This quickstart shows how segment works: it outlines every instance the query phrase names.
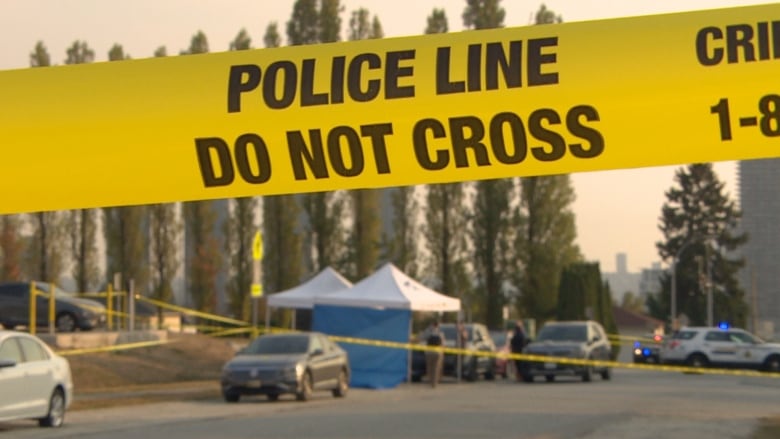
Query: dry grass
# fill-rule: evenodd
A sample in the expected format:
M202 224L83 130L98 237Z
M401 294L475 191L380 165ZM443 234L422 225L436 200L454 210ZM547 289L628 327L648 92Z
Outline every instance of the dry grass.
M775 439L780 438L780 415L779 417L765 418L761 419L760 425L758 429L751 435L752 439Z
M77 406L87 406L98 397L97 394L106 394L105 400L127 400L138 399L142 402L163 398L166 390L173 394L183 391L214 394L218 388L218 380L223 364L234 355L236 348L243 341L211 337L197 334L173 334L171 343L157 346L113 352L80 355L69 357L77 399ZM78 394L83 396L79 402Z

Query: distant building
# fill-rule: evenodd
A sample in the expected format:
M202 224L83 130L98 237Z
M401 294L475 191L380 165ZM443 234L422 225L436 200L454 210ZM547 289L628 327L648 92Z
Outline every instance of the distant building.
M740 282L745 291L751 317L748 323L748 328L766 338L780 338L780 272L776 263L780 258L780 194L777 190L780 186L780 159L762 159L739 162L738 173L740 205L743 214L741 222L742 230L748 233L748 242L741 248L746 264L740 275Z
M639 294L640 274L627 272L627 255L624 253L618 253L616 256L616 272L608 272L602 273L602 276L609 284L613 300L618 303L622 303L623 298L626 293L630 292L636 295Z
M642 270L640 274L639 287L638 292L641 298L645 301L649 294L656 294L662 290L661 279L666 272L666 270L662 269L660 263L657 262L653 263L651 268Z

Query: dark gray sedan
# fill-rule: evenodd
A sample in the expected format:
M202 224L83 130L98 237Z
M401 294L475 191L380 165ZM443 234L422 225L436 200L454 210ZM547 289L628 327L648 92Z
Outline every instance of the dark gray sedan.
M347 353L321 333L310 332L305 333L269 334L258 337L226 364L222 370L221 386L224 399L228 402L237 402L242 395L266 395L269 400L276 401L282 393L294 394L299 401L309 400L314 390L330 390L335 397L346 396L349 386L350 371Z

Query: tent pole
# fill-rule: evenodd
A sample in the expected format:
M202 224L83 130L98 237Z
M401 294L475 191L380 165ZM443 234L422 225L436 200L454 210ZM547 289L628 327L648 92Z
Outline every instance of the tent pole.
M411 383L412 355L412 350L407 348L407 383ZM413 320L412 316L413 314L410 309L409 332L408 331L409 336L407 342L411 344L411 338L413 327Z
M269 333L270 325L270 307L266 302L265 317L265 334Z

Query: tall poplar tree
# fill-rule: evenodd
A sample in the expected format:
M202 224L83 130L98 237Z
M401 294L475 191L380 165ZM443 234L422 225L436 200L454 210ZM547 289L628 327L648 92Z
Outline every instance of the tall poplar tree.
M70 239L73 268L72 274L75 280L76 288L79 292L86 292L97 286L99 276L97 248L96 244L97 224L97 209L81 209L80 210L70 211L68 216L70 233ZM76 41L66 50L65 64L77 64L90 63L94 61L94 52L85 41Z
M227 293L229 301L230 315L240 319L247 320L251 317L250 298L250 291L253 278L253 263L252 244L257 228L255 218L255 214L258 204L258 199L254 197L241 197L233 200L229 219L226 223L225 238L225 248L230 265ZM251 39L246 30L242 29L230 44L230 50L251 50Z
M305 231L303 238L303 256L306 260L308 274L320 271L330 266L341 272L345 272L345 256L343 215L345 198L343 191L333 191L304 194L297 197L304 214L304 222L301 226ZM334 0L322 0L318 10L316 0L296 0L291 17L287 24L287 37L290 45L300 45L335 42L339 40L341 21L339 15L342 9L339 2Z
M23 242L21 238L21 229L20 217L17 215L2 215L0 218L0 281L17 281L22 280L23 276L22 270L23 246Z
M520 179L520 204L515 214L515 225L517 229L515 247L519 252L515 269L515 282L519 287L519 296L516 301L517 312L521 315L537 319L539 324L554 317L559 300L558 293L562 270L570 264L580 261L582 257L576 242L576 221L572 207L576 197L569 174L552 176L526 177ZM563 20L553 12L542 5L535 15L536 25L556 23Z
M181 246L182 223L177 213L177 205L174 203L156 204L148 206L149 230L150 285L152 298L169 303L173 298L173 282L181 262L178 258L179 250ZM155 51L155 57L165 57L167 52L163 45ZM161 330L163 323L162 315L163 309L158 307L158 326Z
M479 294L478 310L487 325L492 328L503 327L503 308L507 302L504 287L511 279L509 271L511 229L510 224L510 202L512 198L513 186L511 180L497 179L477 181L475 185L475 200L471 217L471 236L474 250L476 278L478 282ZM483 29L504 27L505 10L500 7L500 0L467 0L467 5L463 13L464 26L468 29Z
M147 250L148 246L148 214L146 206L121 206L123 207L103 208L103 229L106 246L106 277L110 279L116 273L120 273L126 288L129 284L132 279L137 291L145 292L148 285L149 261ZM129 59L122 46L114 43L108 54L109 61L117 61Z
M392 263L411 277L416 277L419 271L417 258L419 237L418 229L416 220L419 208L416 198L416 186L395 187L391 190L385 190L385 194L389 194L392 207L392 234L382 236L383 259Z
M738 231L741 213L736 204L724 190L725 184L719 180L710 163L691 165L678 169L674 178L675 183L665 194L667 199L662 208L659 227L664 239L656 244L661 258L670 263L677 257L676 272L677 312L686 314L692 325L704 325L707 320L707 272L711 273L714 321L727 320L737 326L744 326L747 320L747 306L744 292L738 283L737 272L744 264L744 259L736 256L738 248L747 241L747 235ZM662 292L648 297L648 307L654 316L668 322L670 314L671 279L670 272L662 280Z
M51 211L29 214L32 227L32 234L25 257L26 273L32 279L47 282L59 282L60 278L65 267L64 260L64 254L66 247L67 232L61 211ZM43 42L39 40L30 55L30 66L35 67L46 67L51 65L51 58Z
M224 229L220 225L220 216L227 216L227 200L216 200L214 201L199 201L187 202L183 204L183 212L185 228L185 261L187 282L187 287L195 308L201 311L214 312L217 306L218 277L223 267L222 242L223 237L222 233ZM188 49L180 53L183 55L208 53L209 49L207 37L202 31L198 31L192 38Z
M354 280L359 280L369 275L376 269L379 262L382 224L379 216L380 206L381 190L373 189L358 189L349 191L351 212L353 221L349 238L348 264L349 268L348 275ZM370 19L370 13L365 7L352 12L349 24L349 40L354 41L358 40L382 38L381 28L375 16L373 25Z
M431 15L427 19L427 26L424 32L426 34L448 33L448 20L444 9L433 8Z

